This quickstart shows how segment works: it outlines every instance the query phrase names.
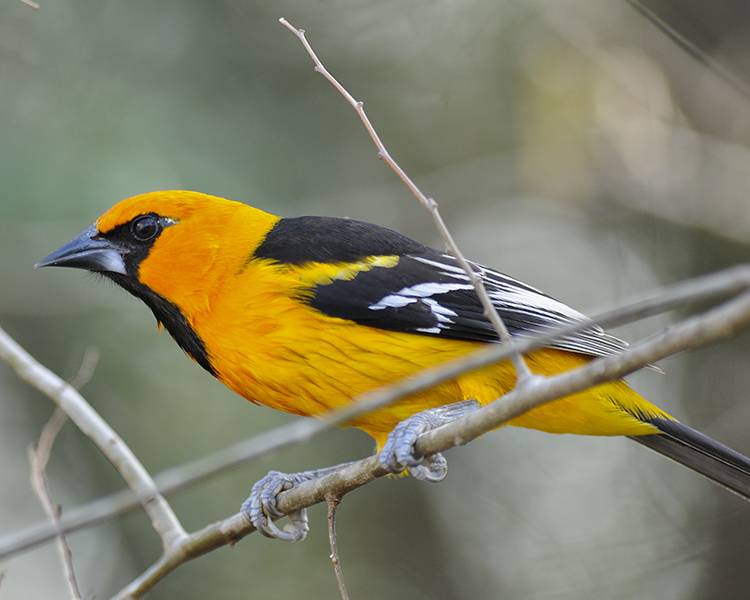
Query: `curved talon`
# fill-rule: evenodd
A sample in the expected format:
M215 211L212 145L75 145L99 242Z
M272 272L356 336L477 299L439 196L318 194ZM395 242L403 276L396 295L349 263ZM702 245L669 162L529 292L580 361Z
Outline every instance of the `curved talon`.
M272 519L284 516L278 509L276 505L276 498L278 494L293 487L298 484L315 476L307 473L289 474L272 471L254 485L248 498L241 507L241 511L251 524L264 536L291 542L304 540L309 530L306 508L288 515L290 522L282 530L277 527Z
M412 476L420 480L431 482L438 482L443 480L447 474L447 460L439 453L426 457L416 453L414 445L421 434L431 430L465 415L480 407L479 403L473 400L466 400L457 403L424 411L413 416L398 424L389 435L385 444L378 457L379 463L391 473L398 474L408 469Z

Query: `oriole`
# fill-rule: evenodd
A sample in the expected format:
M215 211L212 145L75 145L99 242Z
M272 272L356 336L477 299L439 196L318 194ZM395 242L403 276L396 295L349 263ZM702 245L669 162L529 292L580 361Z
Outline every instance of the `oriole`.
M75 267L100 273L144 301L185 352L216 378L248 400L298 415L313 416L349 401L354 396L499 340L467 277L454 258L386 228L353 220L321 217L280 218L240 203L188 191L164 191L137 196L120 202L98 219L95 224L37 265ZM515 419L509 424L554 433L633 436L747 498L750 494L750 460L685 426L634 392L624 381L614 381L553 402ZM508 361L465 374L430 390L406 398L391 407L358 419L353 425L371 434L381 449L394 426L420 412L471 399L485 405L513 388L516 376ZM520 337L583 320L583 315L527 285L491 269L472 263L511 334ZM532 372L548 376L580 366L595 357L620 353L627 345L594 325L526 356Z

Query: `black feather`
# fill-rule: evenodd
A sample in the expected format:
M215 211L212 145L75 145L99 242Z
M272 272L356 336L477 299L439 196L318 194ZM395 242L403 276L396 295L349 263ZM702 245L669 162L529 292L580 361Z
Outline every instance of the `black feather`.
M306 216L301 217L281 219L269 232L254 253L254 257L271 259L279 263L293 264L297 265L309 262L329 263L344 262L355 262L367 256L376 255L397 255L423 252L427 247L393 230L363 222L339 218Z
M639 417L643 421L653 424L662 433L632 437L632 439L692 469L745 499L750 500L750 459L714 440L676 421L660 418L647 419Z

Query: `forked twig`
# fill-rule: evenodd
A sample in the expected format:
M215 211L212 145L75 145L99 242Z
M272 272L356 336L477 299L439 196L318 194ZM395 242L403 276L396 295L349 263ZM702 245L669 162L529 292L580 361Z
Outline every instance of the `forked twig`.
M513 341L508 330L488 294L482 280L476 273L458 247L439 213L437 202L432 198L427 197L391 156L365 113L362 102L355 99L326 69L306 39L304 30L296 28L282 17L279 22L294 33L302 43L315 64L314 70L324 76L346 99L358 114L378 151L378 158L384 161L393 170L431 215L440 233L449 252L454 256L474 287L484 309L484 314L490 321L497 332L500 340L513 348ZM520 352L513 352L511 358L518 377L517 385L522 385L536 375L532 374Z

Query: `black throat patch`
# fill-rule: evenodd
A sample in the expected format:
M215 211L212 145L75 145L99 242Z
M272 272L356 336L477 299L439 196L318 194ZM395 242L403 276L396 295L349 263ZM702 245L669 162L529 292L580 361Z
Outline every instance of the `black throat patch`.
M158 321L161 322L179 346L201 366L216 378L216 372L209 359L205 344L190 325L179 307L165 299L145 285L129 276L108 272L102 272L101 275L107 277L130 293L144 302L151 310Z

